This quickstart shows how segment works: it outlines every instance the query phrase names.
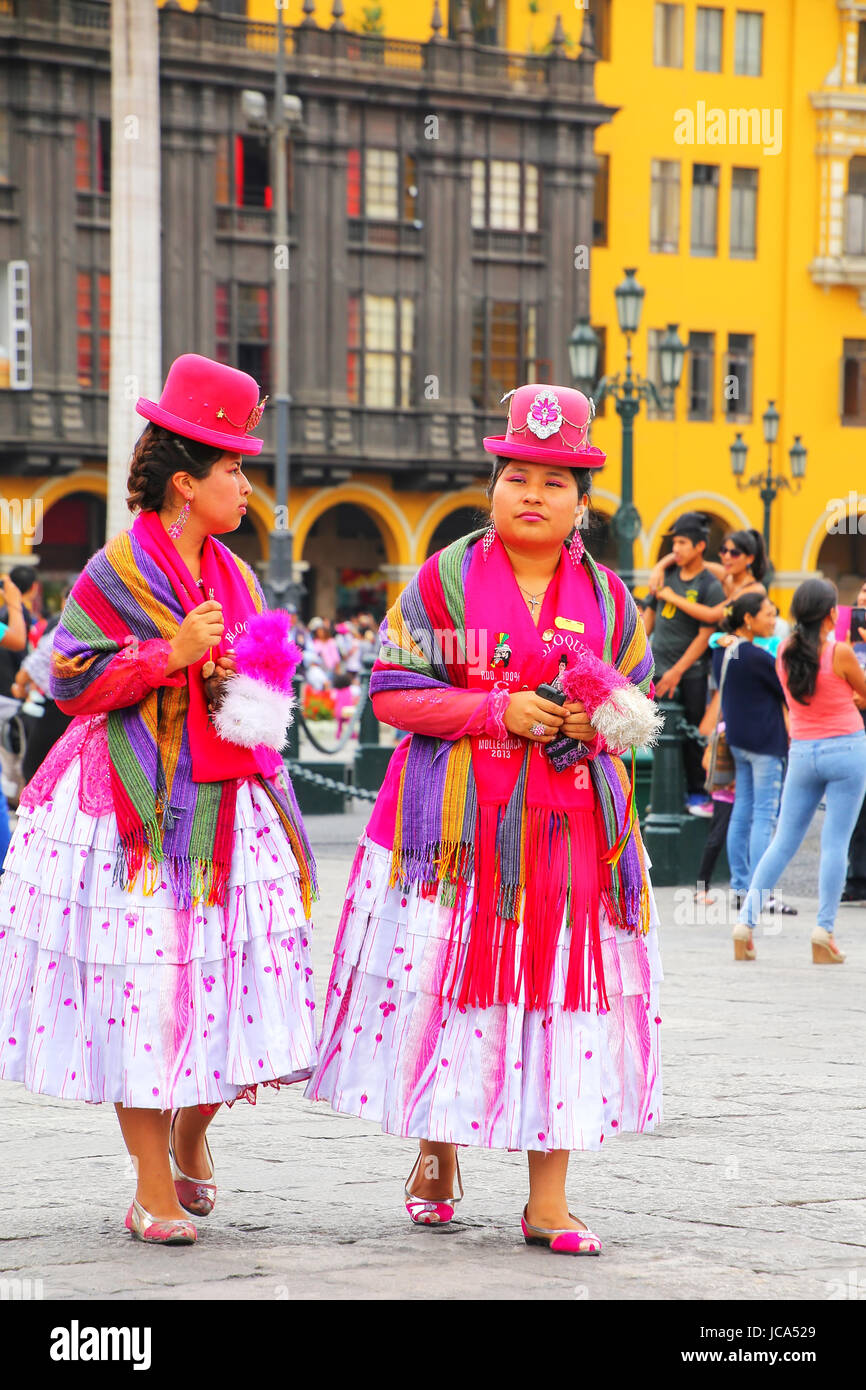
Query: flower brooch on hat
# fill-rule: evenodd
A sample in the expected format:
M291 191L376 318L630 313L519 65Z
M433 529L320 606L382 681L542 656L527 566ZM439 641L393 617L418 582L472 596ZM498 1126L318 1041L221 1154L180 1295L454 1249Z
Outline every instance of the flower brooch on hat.
M284 746L294 707L293 675L303 655L290 637L292 618L285 610L267 610L249 620L246 632L235 644L236 670L224 683L213 712L213 723L218 735L227 742L249 748L264 745L280 752Z

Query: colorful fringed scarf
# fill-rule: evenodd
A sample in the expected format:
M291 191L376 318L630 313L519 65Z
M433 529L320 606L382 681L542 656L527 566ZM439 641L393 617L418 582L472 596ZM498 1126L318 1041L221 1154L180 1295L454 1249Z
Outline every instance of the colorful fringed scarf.
M462 949L467 884L478 879L460 990L455 994L461 949L454 951L445 997L480 1007L517 1000L521 984L528 1007L542 1007L548 1002L562 911L573 931L564 1006L571 1009L589 1008L591 976L584 968L584 947L587 943L601 1008L606 1006L597 917L599 900L614 924L646 933L649 922L649 887L629 776L622 758L606 751L585 763L594 791L594 818L568 809L568 802L533 805L529 743L507 803L493 806L477 780L472 738L449 742L415 733L411 739L400 783L392 861L392 883L419 884L453 907ZM480 531L458 541L429 559L386 616L381 653L371 680L371 691L469 686L476 633L466 631L467 589ZM621 581L586 555L584 561L603 626L602 656L648 696L654 668L648 642L634 602ZM524 939L520 960L515 960L516 925L523 907Z
M186 670L184 684L158 687L134 705L109 711L107 722L112 798L120 836L114 879L130 889L141 872L145 892L152 892L165 871L179 906L187 908L201 899L212 905L225 902L231 863L238 777L254 776L280 817L299 867L302 898L306 912L317 892L314 862L290 782L285 792L267 777L281 764L277 754L266 761L259 753L220 743L206 721L199 662ZM174 638L186 614L202 599L155 514L142 514L131 530L115 537L91 559L71 592L55 634L52 670L52 695L59 701L75 699L136 641ZM202 577L223 605L227 647L265 602L252 570L212 536L206 541L202 561Z

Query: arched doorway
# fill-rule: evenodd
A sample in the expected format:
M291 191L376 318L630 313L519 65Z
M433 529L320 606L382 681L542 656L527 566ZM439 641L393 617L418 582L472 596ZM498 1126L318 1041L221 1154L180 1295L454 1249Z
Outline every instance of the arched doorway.
M442 519L434 531L427 546L427 558L468 533L477 530L484 525L487 519L484 513L478 507L459 507Z
M724 534L737 527L732 527L729 520L709 511L705 508L698 508L708 517L710 524L710 533L704 556L708 560L717 561L719 557L719 550ZM672 550L672 539L670 535L660 537L656 560L660 559ZM670 526L674 524L682 512L671 518Z
M387 606L387 578L383 568L387 560L384 538L376 522L369 513L353 503L340 503L324 512L315 522L306 536L301 559L309 566L304 575L305 594L302 604L302 614L306 622L315 615L330 621L343 619L359 612L370 612L378 619L384 616Z
M92 492L81 491L65 495L46 510L43 517L41 542L33 548L46 609L53 610L60 606L60 597L66 586L74 580L92 556L106 543L106 501Z
M839 591L839 601L843 604L853 604L866 575L866 514L841 517L836 524L838 529L826 535L817 555L816 568L821 571L824 577L836 584Z

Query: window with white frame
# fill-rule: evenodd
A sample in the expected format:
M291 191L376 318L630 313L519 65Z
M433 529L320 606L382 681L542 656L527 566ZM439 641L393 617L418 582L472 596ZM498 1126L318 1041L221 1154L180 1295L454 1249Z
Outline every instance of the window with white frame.
M696 17L695 56L695 71L719 73L722 69L723 9L698 6Z
M756 255L758 170L753 168L733 167L732 173L730 219L730 256L736 258L753 259Z
M380 222L412 221L416 218L418 194L416 161L414 155L394 149L368 147L349 149L347 157L347 216L352 219L364 218Z
M656 3L654 14L654 44L653 61L655 66L666 67L683 68L684 5L680 3Z
M693 256L713 256L717 254L718 244L717 225L718 221L719 165L694 164L692 179L691 228L690 247Z
M471 203L473 229L483 229L537 232L539 224L539 172L537 164L517 161L475 159L472 164Z
M723 385L723 410L730 422L749 422L752 418L752 409L754 362L754 335L729 333Z
M411 404L414 339L414 301L408 296L390 296L365 293L349 295L347 338L347 394L350 402L376 408L406 408Z
M0 263L0 389L25 390L32 388L32 347L31 338L29 262L22 260L14 260L4 264Z
M651 160L650 248L652 252L677 253L679 249L680 221L680 165L678 161Z
M762 71L763 12L737 11L735 19L735 48L734 71L736 75L760 76Z
M397 150L369 148L365 152L365 197L364 201L365 215L373 220L397 220L400 211L399 156Z

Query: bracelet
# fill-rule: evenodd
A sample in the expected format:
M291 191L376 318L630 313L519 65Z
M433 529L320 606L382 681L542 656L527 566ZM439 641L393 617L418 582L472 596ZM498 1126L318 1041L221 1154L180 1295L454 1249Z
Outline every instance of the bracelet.
M510 693L506 685L498 681L488 696L487 707L486 730L502 742L509 738L509 734L504 723L504 714L510 702Z

